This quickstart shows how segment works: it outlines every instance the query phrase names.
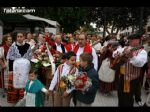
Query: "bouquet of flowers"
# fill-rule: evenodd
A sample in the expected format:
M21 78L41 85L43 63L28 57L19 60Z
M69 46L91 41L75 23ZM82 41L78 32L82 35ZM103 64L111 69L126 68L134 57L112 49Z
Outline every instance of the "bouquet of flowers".
M69 89L73 87L74 85L74 83L76 79L76 75L74 74L69 74L66 76L64 76L61 78L60 85L61 88L65 88Z
M44 51L44 47L45 46L41 47L35 51L35 55L34 58L31 59L31 62L33 62L32 67L35 67L33 68L38 69L42 67L47 67L51 65L49 61L49 58L47 53L45 49Z
M86 72L81 72L77 78L76 79L74 83L75 89L77 90L86 91L92 86L92 82L90 78L89 79Z

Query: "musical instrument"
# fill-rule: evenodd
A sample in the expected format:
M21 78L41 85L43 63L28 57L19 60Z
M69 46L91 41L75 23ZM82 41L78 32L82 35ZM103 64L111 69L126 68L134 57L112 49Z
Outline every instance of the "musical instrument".
M92 47L97 44L100 43L101 40L100 39L95 42L91 44L93 45L91 45Z
M118 68L129 60L129 58L127 56L126 51L125 53L126 49L127 49L129 48L125 48L123 53L117 57L113 60L111 66L110 67L115 70L120 69ZM133 52L142 48L142 46L136 46L138 47L134 47L130 49L130 52Z

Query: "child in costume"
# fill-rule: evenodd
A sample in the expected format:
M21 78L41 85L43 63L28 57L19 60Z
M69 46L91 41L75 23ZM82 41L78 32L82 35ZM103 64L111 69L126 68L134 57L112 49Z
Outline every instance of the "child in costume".
M66 59L65 63L62 64L58 66L58 67L55 73L51 83L50 86L49 90L52 95L54 95L54 106L68 106L70 105L70 101L72 96L72 92L74 89L74 87L68 88L63 87L61 82L61 78L65 76L71 75L78 74L78 70L75 66L76 60L76 55L75 53L70 51L70 53L69 51L66 55Z
M36 70L31 70L29 74L29 81L28 81L26 86L25 89L25 96L26 102L25 106L40 107L42 107L44 104L44 95L43 93L49 94L48 90L44 87L44 86L37 78L37 74L38 74Z

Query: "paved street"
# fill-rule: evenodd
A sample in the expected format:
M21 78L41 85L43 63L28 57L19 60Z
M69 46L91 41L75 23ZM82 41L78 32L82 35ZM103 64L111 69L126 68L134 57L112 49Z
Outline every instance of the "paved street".
M110 107L117 107L118 102L117 99L117 92L115 91L113 91L112 96L105 96L98 92L97 93L95 100L93 104L93 106L97 106L108 107L112 106ZM1 94L0 97L0 104L3 108L3 106L8 107L13 106L13 104L7 103L7 98L6 97L4 98L3 99ZM48 106L52 106L52 103L49 103L52 101L50 97L48 101L47 99L45 103L46 108ZM144 91L142 87L142 97L143 101L146 101L146 98L147 96ZM71 101L71 106L73 106L73 104ZM138 105L134 104L135 107ZM0 92L2 92L1 90Z

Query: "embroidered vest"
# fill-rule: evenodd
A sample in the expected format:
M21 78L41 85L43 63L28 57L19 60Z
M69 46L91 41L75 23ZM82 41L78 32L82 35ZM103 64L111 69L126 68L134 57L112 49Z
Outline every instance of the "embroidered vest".
M124 76L124 92L129 93L130 91L130 81L137 79L140 75L141 73L141 68L140 67L136 67L134 66L129 62L127 62L127 63L121 66L120 69L120 74L123 74ZM139 53L144 49L142 48L138 50L133 52L133 55L135 56L139 55L137 54Z
M65 53L65 48L63 44L61 44L62 53ZM58 50L56 48L56 45L54 45L53 48L54 50Z

